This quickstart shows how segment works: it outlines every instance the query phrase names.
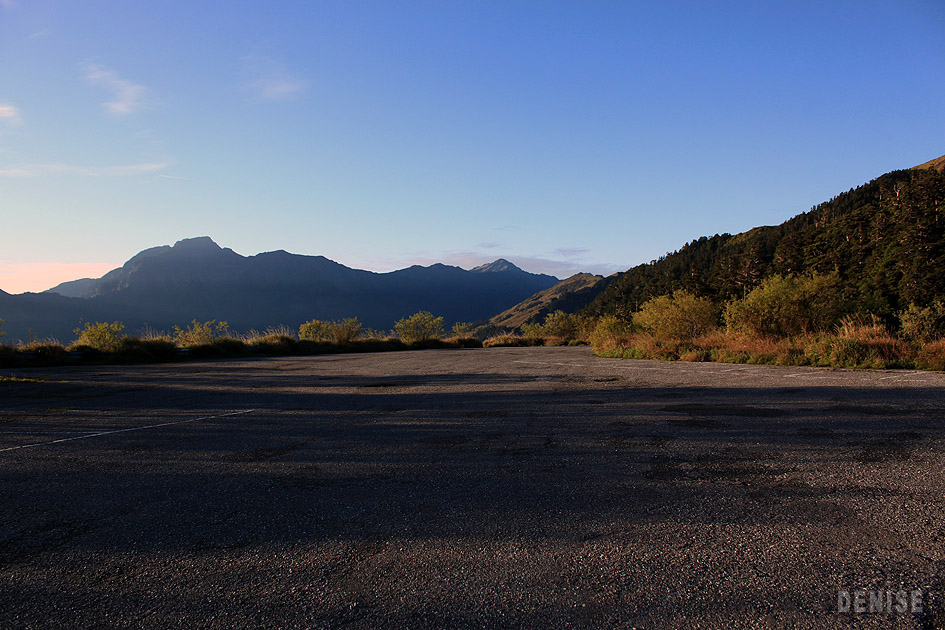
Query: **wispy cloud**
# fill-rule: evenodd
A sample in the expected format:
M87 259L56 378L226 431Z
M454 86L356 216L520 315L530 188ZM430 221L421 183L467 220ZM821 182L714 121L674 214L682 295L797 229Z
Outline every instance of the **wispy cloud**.
M564 258L576 258L580 257L589 252L589 250L585 248L576 248L559 248L554 251L555 254Z
M269 57L250 55L243 58L246 73L250 78L248 84L254 98L271 101L283 101L290 100L305 90L307 86L305 82L292 74L278 61Z
M8 10L13 10L16 6L15 0L0 0L0 6Z
M16 125L21 121L19 109L13 105L0 103L0 121L7 125Z
M167 168L168 164L161 162L152 162L126 165L110 166L85 166L62 164L34 164L0 167L0 177L10 177L17 178L36 177L52 175L73 175L99 177L136 175L159 171Z
M127 80L120 77L112 70L97 64L86 64L84 68L86 80L91 84L105 89L112 93L114 99L102 103L108 113L115 116L126 116L140 109L144 104L144 99L147 91L145 87Z

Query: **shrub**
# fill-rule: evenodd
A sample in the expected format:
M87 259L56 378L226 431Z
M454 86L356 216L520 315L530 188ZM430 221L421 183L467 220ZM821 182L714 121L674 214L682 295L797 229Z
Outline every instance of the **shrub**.
M640 311L633 315L633 325L662 339L690 339L718 327L719 308L708 299L699 298L685 290L677 290L674 294L650 299L642 305Z
M435 317L430 312L422 311L413 315L408 318L404 318L395 323L394 328L398 336L406 343L413 343L431 340L436 340L441 338L443 334L443 317Z
M474 337L467 336L465 337L452 337L446 340L451 345L460 348L483 348L483 342Z
M521 336L509 334L501 334L489 338L482 342L483 348L496 347L517 347L543 345L543 340L540 338L528 338Z
M902 336L913 341L921 343L928 342L941 337L945 331L945 302L939 300L927 307L920 307L914 304L910 305L907 309L899 313Z
M36 342L26 347L26 351L33 353L37 362L48 362L59 363L65 361L68 357L68 352L63 346L54 340L49 340L45 342Z
M390 331L385 331L369 328L367 329L362 329L360 337L363 340L384 341L392 339L395 335Z
M836 276L815 275L802 277L773 275L766 279L742 300L734 300L725 305L724 320L729 331L764 337L787 337L810 332L828 330L835 325L840 313Z
M527 323L521 325L519 329L523 337L534 340L543 340L544 333L542 325L537 323Z
M343 345L349 343L360 335L362 326L357 317L334 321L312 320L301 325L299 331L299 338L304 341L330 342Z
M874 316L867 318L860 316L847 316L838 325L836 335L823 337L809 348L807 352L814 355L816 364L849 367L886 368L912 367L911 353L908 344L891 336L880 320Z
M125 336L120 340L113 356L114 360L122 362L139 362L170 361L179 358L177 346L167 338L149 338L143 339Z
M299 339L305 341L327 341L329 338L328 327L329 329L329 322L318 320L312 320L301 324L299 331Z
M0 330L0 340L6 333L2 330ZM4 320L2 319L0 319L0 324L3 324Z
M121 333L125 327L121 322L116 321L111 323L103 322L86 322L83 329L80 321L80 326L73 331L78 336L71 347L87 347L104 352L112 352L117 350L119 343L122 338Z
M359 336L361 332L362 326L357 317L343 319L339 322L332 322L330 329L331 341L337 344L347 344Z
M470 322L457 322L452 326L451 333L453 337L462 338L469 338L473 336L474 325Z
M475 328L472 334L473 336L481 341L484 341L492 337L493 337L510 333L509 329L490 323L485 323Z
M298 346L298 342L293 335L291 330L284 326L278 327L271 327L262 333L252 331L244 336L242 340L253 350L259 352L268 353L289 354L295 351Z
M543 333L547 336L558 337L567 340L575 339L579 337L582 327L582 318L575 314L566 313L560 309L547 315L542 326Z
M225 321L218 322L215 320L211 320L204 322L198 322L195 318L185 330L178 326L174 325L174 340L179 347L189 347L212 344L215 340L226 336L228 325Z
M938 339L925 345L919 350L915 365L921 369L945 371L945 339Z
M606 351L613 350L622 345L626 345L628 338L633 331L632 324L613 315L607 315L598 319L594 328L590 335L590 341L595 350L601 350Z

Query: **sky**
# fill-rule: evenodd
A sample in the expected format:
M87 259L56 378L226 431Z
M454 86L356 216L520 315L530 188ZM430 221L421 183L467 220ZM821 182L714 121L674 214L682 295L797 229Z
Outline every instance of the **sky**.
M204 234L244 255L275 250L325 256L348 266L381 271L440 261L468 268L503 256L530 271L565 277L580 270L607 274L652 260L698 237L778 223L890 170L907 168L945 154L945 4L940 0L638 2L609 0L551 1L249 1L0 0L0 289L13 293L43 290L68 279L99 276L144 249Z

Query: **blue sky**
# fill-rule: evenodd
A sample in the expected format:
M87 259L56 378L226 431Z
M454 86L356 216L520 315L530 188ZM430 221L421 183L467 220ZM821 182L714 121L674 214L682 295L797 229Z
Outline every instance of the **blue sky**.
M145 248L203 234L245 255L277 249L326 256L349 266L379 270L441 261L467 267L500 257L562 277L579 270L609 273L655 258L700 236L780 222L875 176L945 154L945 4L938 0L856 1L648 2L242 1L0 0L0 290L42 290L64 279L100 274Z

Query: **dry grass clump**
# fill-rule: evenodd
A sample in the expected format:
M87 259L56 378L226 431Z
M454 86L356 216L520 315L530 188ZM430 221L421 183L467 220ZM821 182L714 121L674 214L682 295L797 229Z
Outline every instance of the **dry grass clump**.
M531 338L513 334L503 334L491 337L482 342L482 347L486 348L493 347L519 347L544 345L544 339L532 337Z
M941 371L945 371L945 338L927 343L921 347L917 353L915 364L917 368L922 369Z

